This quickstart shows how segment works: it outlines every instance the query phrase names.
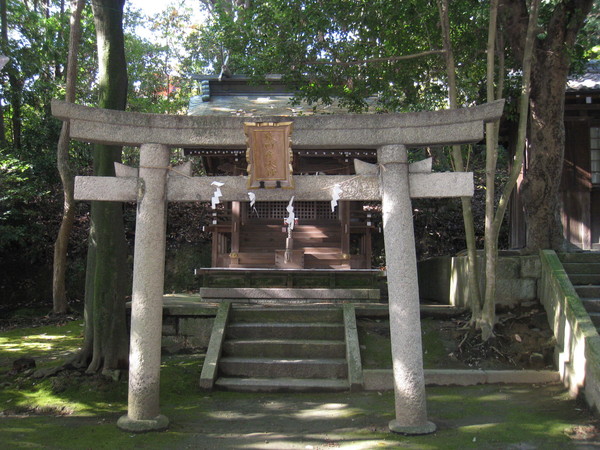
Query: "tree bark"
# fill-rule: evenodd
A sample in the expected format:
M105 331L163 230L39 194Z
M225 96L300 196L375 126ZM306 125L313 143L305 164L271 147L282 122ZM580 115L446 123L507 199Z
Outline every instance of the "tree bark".
M0 37L2 44L2 51L5 47L8 39L7 9L7 0L0 0ZM5 146L7 142L6 135L6 131L4 121L4 107L0 101L0 146ZM0 82L4 85L4 78L2 74L0 74Z
M543 30L538 28L534 48L534 62L532 68L530 106L530 150L522 187L522 197L527 228L527 238L526 251L532 253L545 248L562 250L567 246L561 229L559 187L564 155L564 111L565 89L571 61L570 56L578 33L584 24L584 20L591 9L594 0L567 0L556 3ZM518 60L523 60L523 52L525 44L527 24L527 8L525 0L501 0L501 19L504 26L505 36Z
M495 324L495 308L496 278L498 253L496 231L493 226L495 207L495 182L498 154L498 139L497 134L498 122L485 124L486 134L486 165L485 222L484 250L485 260L485 280L484 299L482 307L480 320L478 325L482 333L482 340L486 341L493 336L493 331ZM495 73L495 48L497 24L498 0L491 0L488 32L487 53L487 102L496 101L496 94L494 88L496 78Z
M75 215L74 186L74 178L68 162L69 138L69 126L68 122L63 123L57 149L57 165L64 191L63 199L64 207L62 219L54 249L53 274L53 313L62 314L67 312L68 306L65 283L67 263L67 254L69 237L71 232ZM71 22L69 42L69 49L67 63L66 90L66 102L74 103L75 98L75 91L77 68L77 57L81 34L81 14L86 0L73 0L71 7Z
M7 94L5 98L10 105L11 111L12 139L12 145L15 150L21 149L21 139L22 95L23 81L19 79L17 70L15 69L13 61L9 61L5 67L5 70L8 75L9 87ZM7 5L6 0L2 0L0 6L1 34L2 46L5 50L8 45ZM4 121L2 125L4 128Z
M128 362L128 344L126 324L125 298L127 291L128 270L126 266L126 246L121 203L111 202L92 202L92 224L90 234L88 262L86 280L85 314L86 329L84 337L84 346L79 356L79 364L88 364L87 372L104 372L127 368ZM122 23L124 0L92 0L98 49L99 71L99 107L108 109L125 110L127 87L127 76ZM94 145L94 174L98 176L114 176L114 162L121 162L121 146Z
M469 303L472 315L471 323L476 323L479 319L481 312L481 295L479 285L479 272L478 268L474 221L472 209L472 201L471 197L461 197L463 220L465 231L465 238L467 246L467 263L469 276L468 280L469 290ZM447 0L438 0L438 6L442 31L442 35L448 80L449 92L449 102L451 110L458 108L457 96L456 69L450 35L450 24L448 11L449 9ZM460 144L452 146L452 157L456 171L465 171L461 148Z

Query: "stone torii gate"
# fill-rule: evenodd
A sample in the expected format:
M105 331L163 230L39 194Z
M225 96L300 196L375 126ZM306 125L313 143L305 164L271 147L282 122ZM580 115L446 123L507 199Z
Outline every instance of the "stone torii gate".
M260 117L260 122L294 121L294 149L377 148L379 170L353 176L296 176L294 190L262 189L254 190L257 201L288 201L293 194L296 200L331 200L334 186L338 186L339 200L381 200L389 293L389 308L394 380L396 419L389 423L391 431L407 434L423 434L435 431L435 425L427 420L419 308L419 298L411 202L411 198L472 196L473 190L472 173L431 173L430 163L408 164L406 147L456 144L476 142L483 138L483 123L500 119L503 107L503 100L480 106L458 110L404 114L312 116L298 117ZM207 116L199 117L159 115L96 109L55 101L52 105L53 115L70 123L71 138L87 142L141 147L139 169L120 169L115 177L76 177L75 196L77 200L137 202L129 370L128 414L119 419L118 426L126 431L146 431L166 429L169 420L159 413L159 390L165 247L166 204L170 201L210 201L215 189L211 182L221 181L222 201L247 201L247 177L202 177L180 176L169 167L170 147L245 148L244 122L252 119L240 117Z

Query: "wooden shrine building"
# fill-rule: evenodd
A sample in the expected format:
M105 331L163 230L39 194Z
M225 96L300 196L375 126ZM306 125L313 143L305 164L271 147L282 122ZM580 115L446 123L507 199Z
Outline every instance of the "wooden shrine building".
M291 234L293 245L293 260L283 260L288 232L285 223L287 202L279 201L250 203L250 197L248 202L221 202L213 212L212 223L207 229L213 233L211 267L216 268L281 268L304 269L371 269L372 235L376 230L371 205L353 201L341 201L334 207L327 201L298 201L293 204L296 222ZM201 94L190 99L188 115L252 116L255 122L257 116L292 116L315 114L330 114L344 111L336 106L314 108L304 105L290 106L291 93L277 78L268 80L268 84L257 86L249 84L247 78L238 76L230 78L200 77ZM376 149L333 148L326 150L294 149L292 129L291 140L291 167L294 175L350 175L354 173L354 159L372 163L376 162ZM247 148L195 148L184 150L187 155L200 157L207 176L247 175Z
M565 132L565 144L563 166L560 186L561 218L565 240L583 250L600 250L600 61L590 61L584 74L569 79L566 87L564 120ZM510 248L523 248L526 244L526 228L522 206L517 191L512 200L510 221L511 225Z

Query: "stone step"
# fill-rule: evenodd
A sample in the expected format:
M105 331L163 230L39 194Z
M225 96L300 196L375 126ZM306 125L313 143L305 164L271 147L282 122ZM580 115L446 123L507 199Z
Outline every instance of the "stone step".
M287 358L309 359L312 358L345 358L346 350L346 346L344 341L330 340L296 340L266 339L246 340L237 339L233 340L226 340L223 344L223 356L252 357Z
M221 374L226 377L265 378L305 378L314 379L316 378L347 379L348 371L346 360L341 358L323 359L300 359L278 358L257 358L223 357L220 361L219 366Z
M571 282L574 286L583 285L600 285L600 273L594 274L590 273L588 274L568 274L569 278Z
M582 302L585 308L589 313L594 312L600 312L600 298L581 298Z
M600 262L600 252L576 252L572 253L562 253L558 254L559 259L564 263L596 263Z
M222 389L228 390L250 392L320 392L347 391L349 387L347 380L331 379L309 379L287 378L237 378L221 377L215 382L216 386Z
M568 274L596 274L600 276L600 262L563 262L563 266L565 270Z
M290 323L299 323L316 322L325 323L342 323L343 313L341 308L313 307L277 307L249 307L248 308L238 307L233 308L230 317L230 323L250 322L257 323L279 323L283 322Z
M326 339L343 340L345 336L343 324L339 323L311 322L313 323L289 323L263 322L259 323L249 322L237 322L229 325L226 330L226 339Z
M574 287L578 295L582 298L596 298L600 297L600 285L591 285L581 286L575 285Z

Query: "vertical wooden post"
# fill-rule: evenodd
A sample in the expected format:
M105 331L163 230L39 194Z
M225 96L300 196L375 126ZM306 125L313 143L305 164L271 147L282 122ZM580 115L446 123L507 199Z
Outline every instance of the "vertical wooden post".
M240 218L241 210L241 205L239 201L232 201L231 204L232 217L231 244L231 253L238 253L240 249L240 236L241 216Z
M212 235L211 262L211 267L218 267L218 257L219 243L220 235L216 228L213 230Z
M344 265L348 265L350 269L350 225L349 202L345 201L339 201L338 203L340 219L341 227L341 240L340 245L342 256L344 258Z
M364 269L372 269L372 243L371 228L367 227L364 234L362 239L364 248L363 254L364 260Z

